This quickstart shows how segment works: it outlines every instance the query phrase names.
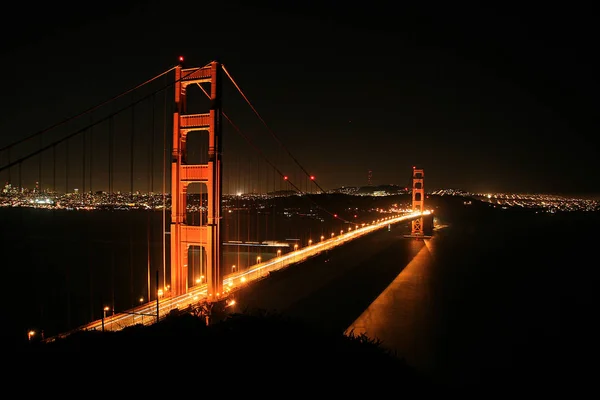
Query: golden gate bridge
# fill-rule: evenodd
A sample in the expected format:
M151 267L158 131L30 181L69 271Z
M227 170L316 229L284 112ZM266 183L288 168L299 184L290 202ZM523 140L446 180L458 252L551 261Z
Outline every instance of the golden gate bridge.
M120 311L115 309L115 301L102 307L102 315L75 329L121 329L129 325L154 323L171 310L184 309L192 305L220 303L233 304L235 290L281 269L395 223L411 221L411 238L426 238L422 216L426 214L423 169L413 167L411 178L411 202L405 207L365 212L338 210L339 206L326 201L327 193L267 124L225 66L215 60L201 67L184 68L182 57L180 63L137 86L40 131L0 148L0 173L6 175L2 198L5 205L74 210L111 209L161 211L159 234L148 217L147 225L134 228L147 230L147 261L145 291L137 303ZM223 99L236 93L269 134L267 138L243 132L223 106ZM298 203L310 210L310 223L289 225L284 230L275 220L275 214L293 215ZM151 242L160 237L160 256L152 255ZM126 229L123 223L116 221L114 229ZM294 206L285 204L292 197Z

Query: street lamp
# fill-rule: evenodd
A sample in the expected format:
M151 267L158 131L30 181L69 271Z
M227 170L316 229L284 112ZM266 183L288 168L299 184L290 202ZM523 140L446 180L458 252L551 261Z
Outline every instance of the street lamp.
M309 239L308 243L309 247L312 243L312 239Z
M140 313L142 317L141 320L142 325L144 325L144 321L143 323L144 317L143 319L144 315L143 309L141 313ZM142 298L141 296L139 299L140 304L143 304L144 300L143 296Z
M31 342L32 338L35 334L36 332L34 330L30 330L29 332L28 330L28 341Z
M232 265L232 272L235 272L236 265Z
M108 305L103 308L103 312L102 323L102 332L106 331L105 330L105 324L106 314L109 309Z
M259 256L258 255L256 260L258 265L259 262L260 264L261 258L260 256Z
M278 249L277 252L277 256L280 257L281 255L281 249Z

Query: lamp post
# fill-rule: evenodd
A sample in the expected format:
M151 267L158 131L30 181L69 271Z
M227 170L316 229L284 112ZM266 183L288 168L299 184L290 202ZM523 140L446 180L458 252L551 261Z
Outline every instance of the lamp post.
M34 330L30 330L29 332L28 330L28 340L30 344L32 339L32 338L35 334L36 332Z
M144 298L142 297L140 297L139 301L141 306L142 303L143 305ZM141 320L142 325L144 324L143 320L144 314L145 313L141 312L142 319Z
M105 321L107 312L109 309L108 305L107 307L106 305L103 309L102 327L102 332L106 331L105 330Z

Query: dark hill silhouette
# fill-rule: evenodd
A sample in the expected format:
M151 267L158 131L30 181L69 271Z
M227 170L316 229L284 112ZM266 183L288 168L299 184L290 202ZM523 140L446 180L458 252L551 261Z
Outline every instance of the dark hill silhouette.
M379 342L363 336L334 335L316 331L298 321L294 321L280 314L262 312L229 314L217 322L207 325L204 318L191 312L184 312L167 316L158 323L148 326L138 325L118 331L80 331L50 342L33 342L28 347L29 352L40 353L82 353L86 359L99 360L95 365L114 365L117 354L129 361L155 354L185 355L188 359L214 360L217 365L256 365L256 374L277 375L289 370L296 372L286 378L292 381L303 381L307 373L315 376L305 385L316 385L317 381L344 391L350 390L355 379L363 385L375 380L381 380L383 375L391 377L394 384L417 390L428 390L433 387L428 380L406 364L404 360L381 347Z

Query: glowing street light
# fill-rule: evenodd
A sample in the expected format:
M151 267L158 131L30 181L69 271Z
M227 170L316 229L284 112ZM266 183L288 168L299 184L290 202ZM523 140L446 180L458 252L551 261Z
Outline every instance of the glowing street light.
M257 257L256 261L257 259L257 264L260 263L261 259L260 255L259 257L258 255Z
M309 239L308 242L309 247L312 243L312 239Z
M278 249L277 252L277 256L280 257L281 255L281 249Z
M324 239L324 235L320 235L322 236L320 238L322 242Z
M105 324L106 314L109 309L108 305L103 308L103 317L101 322L102 324L102 332L106 331L105 330Z
M298 244L295 244L294 247L295 252L298 248Z
M28 341L31 342L32 338L35 334L36 332L34 330L30 330L29 332L28 330Z

